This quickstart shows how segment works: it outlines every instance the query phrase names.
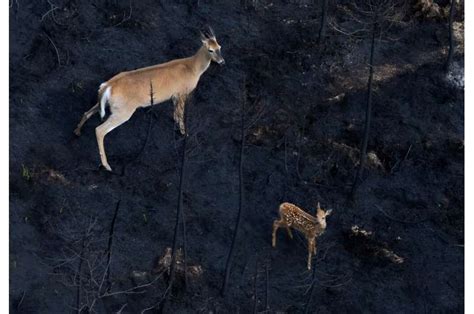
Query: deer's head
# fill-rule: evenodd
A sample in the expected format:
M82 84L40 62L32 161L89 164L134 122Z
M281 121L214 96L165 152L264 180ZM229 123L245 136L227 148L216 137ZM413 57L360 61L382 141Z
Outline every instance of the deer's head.
M206 48L208 53L211 60L219 64L220 65L224 65L225 61L221 54L221 47L218 43L215 36L214 32L211 27L208 27L208 30L204 32L201 32L201 40L204 47Z
M318 201L317 205L316 216L317 221L319 222L321 226L326 227L326 217L330 215L332 213L332 209L326 211L320 207L320 203Z

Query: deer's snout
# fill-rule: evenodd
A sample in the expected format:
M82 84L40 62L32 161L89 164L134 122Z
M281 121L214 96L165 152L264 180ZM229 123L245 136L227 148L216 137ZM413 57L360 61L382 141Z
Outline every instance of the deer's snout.
M225 64L225 61L220 52L220 49L216 54L216 58L213 60L217 63L222 66L223 65Z

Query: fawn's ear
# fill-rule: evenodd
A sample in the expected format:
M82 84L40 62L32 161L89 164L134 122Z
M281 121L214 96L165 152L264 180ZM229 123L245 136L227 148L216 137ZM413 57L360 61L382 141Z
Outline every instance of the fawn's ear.
M332 212L332 209L328 209L330 210L326 211L325 216L329 216Z
M320 206L320 202L317 202L317 209L320 210L321 210Z

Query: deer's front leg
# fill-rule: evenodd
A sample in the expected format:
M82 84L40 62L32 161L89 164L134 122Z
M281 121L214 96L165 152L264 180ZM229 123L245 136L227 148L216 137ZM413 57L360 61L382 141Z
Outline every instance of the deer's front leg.
M174 118L175 122L179 125L180 131L180 132L183 136L185 133L184 114L186 97L184 96L177 96L177 97L173 99L173 100L175 104Z
M308 270L311 270L312 254L316 255L315 254L315 238L311 238L313 239L308 239L308 257L307 266Z

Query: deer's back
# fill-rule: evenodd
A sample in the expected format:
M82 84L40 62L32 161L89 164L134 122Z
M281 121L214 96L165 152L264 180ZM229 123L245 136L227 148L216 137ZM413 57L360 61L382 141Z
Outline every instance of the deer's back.
M110 79L106 84L112 87L111 95L112 99L119 102L134 103L138 106L146 106L150 105L152 92L154 103L155 104L168 100L173 96L184 94L189 94L196 86L199 78L195 75L191 64L185 59L181 59L162 64L120 73Z
M296 205L289 203L282 203L279 208L280 216L292 227L301 231L305 233L312 231L314 231L318 224L316 218L307 213Z

